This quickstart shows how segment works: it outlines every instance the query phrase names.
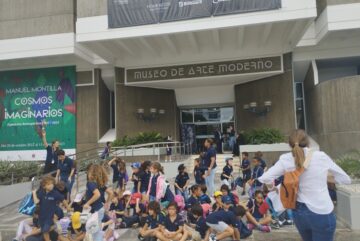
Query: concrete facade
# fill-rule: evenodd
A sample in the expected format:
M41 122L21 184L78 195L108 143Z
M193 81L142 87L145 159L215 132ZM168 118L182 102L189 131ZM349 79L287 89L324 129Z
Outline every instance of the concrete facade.
M75 32L75 8L73 0L33 0L29 1L25 0L0 0L0 40L5 39L10 39L35 36L57 34Z
M291 55L287 54L284 58L284 73L279 75L274 76L235 86L236 112L236 124L237 130L248 130L253 128L270 127L279 129L284 135L288 135L295 127L295 118L294 101L293 82L291 60ZM243 109L243 105L248 104L251 102L257 102L259 108L263 108L263 103L268 100L272 101L271 111L264 117L257 117L253 114Z
M310 67L305 80L305 99L307 114L307 131L319 144L321 149L331 156L335 158L342 154L354 149L360 149L360 144L358 140L360 139L360 112L358 110L360 103L360 76L353 76L326 81L314 86L314 71Z
M80 152L98 147L98 140L110 128L109 111L110 113L109 104L109 91L101 78L100 70L95 70L94 85L82 86L77 87L77 135L77 151ZM92 82L92 74L89 70L88 72L78 72L77 78L79 82Z
M93 16L106 15L107 13L107 0L77 0L77 16L80 18L89 17Z
M116 110L117 108L116 117L116 127L117 137L121 138L125 136L135 136L138 132L155 131L160 133L164 136L171 135L175 141L179 139L178 133L179 129L178 110L174 90L169 90L150 88L136 87L124 86L124 74L123 69L116 68ZM139 107L145 109L145 115L149 113L149 108L164 109L166 114L160 115L158 119L152 122L145 122L137 118L136 111Z

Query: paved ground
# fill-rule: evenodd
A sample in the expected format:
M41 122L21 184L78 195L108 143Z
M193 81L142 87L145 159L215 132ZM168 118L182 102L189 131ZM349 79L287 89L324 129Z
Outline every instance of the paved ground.
M18 203L14 203L4 208L0 209L0 241L11 241L15 234L19 221L23 220L26 216L17 213ZM245 240L254 241L302 241L296 230L294 226L288 226L278 230L274 230L270 233L263 233L255 231L253 235ZM342 223L338 222L336 236L336 241L360 241L360 232L354 232L345 227ZM138 230L134 229L124 229L120 231L120 238L117 240L137 241ZM217 183L218 188L219 187L220 183ZM80 190L84 188L81 186Z

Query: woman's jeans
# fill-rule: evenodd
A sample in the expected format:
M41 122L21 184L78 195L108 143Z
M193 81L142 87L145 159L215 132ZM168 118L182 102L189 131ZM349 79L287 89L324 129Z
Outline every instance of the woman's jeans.
M181 195L184 199L185 203L187 201L189 197L189 193L187 189L184 191L183 192L178 189L176 189L176 195Z
M103 233L101 228L100 229L100 230L92 235L93 239L93 241L103 241L103 239L104 231ZM105 210L104 207L102 208L98 211L99 223L99 227L103 227L102 226L102 221L104 217Z
M309 210L305 204L297 202L296 208L293 212L294 218L294 222L303 240L304 241L334 241L334 235L336 228L336 217L334 213L327 214L325 215L317 214Z
M216 168L214 168L210 171L210 175L205 178L205 181L207 189L210 195L214 195L213 194L215 191L215 176Z

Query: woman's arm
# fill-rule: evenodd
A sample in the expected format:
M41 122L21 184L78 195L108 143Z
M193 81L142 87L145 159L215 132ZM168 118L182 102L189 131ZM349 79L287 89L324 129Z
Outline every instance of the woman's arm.
M46 139L46 131L44 130L42 130L42 141L45 148L47 148L49 145Z
M325 158L329 164L329 171L334 176L336 183L341 184L351 184L351 179L345 172L345 171L340 168L330 157L325 154Z
M286 171L282 163L281 157L280 160L276 162L274 166L272 167L260 177L256 179L260 182L265 184L269 184L273 183L274 180L283 175L284 175L285 171Z

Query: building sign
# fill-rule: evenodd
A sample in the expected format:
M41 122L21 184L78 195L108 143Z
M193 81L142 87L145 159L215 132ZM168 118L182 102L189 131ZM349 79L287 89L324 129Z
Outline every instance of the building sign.
M47 135L47 139L50 145L52 140L59 140L62 149L67 150L67 153L74 152L76 144L76 88L76 71L74 66L69 67L61 67L41 69L23 70L0 72L0 160L45 160L46 152L42 142L42 129L45 128Z
M277 9L281 8L281 0L213 0L213 15L215 16L219 15L232 14L249 12L260 11L275 9Z
M166 22L179 20L192 19L202 17L210 17L212 14L212 0L162 0L162 4L167 7L162 9L160 17L160 22Z
M276 9L281 7L281 0L108 0L108 24L109 28L116 28L141 25L151 24L181 20L192 19L202 17L207 17L228 14Z
M271 57L251 59L241 60L236 60L220 62L173 66L169 66L137 69L127 69L126 72L127 82L129 83L133 82L154 81L162 80L181 79L196 78L216 76L237 75L255 73L273 72L282 71L282 60L280 55L275 57Z

